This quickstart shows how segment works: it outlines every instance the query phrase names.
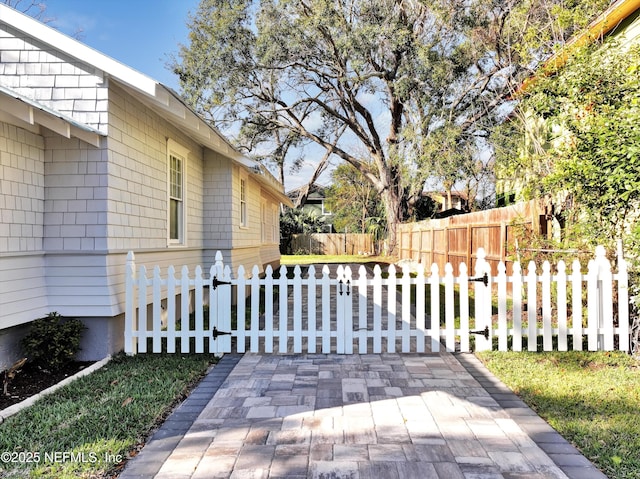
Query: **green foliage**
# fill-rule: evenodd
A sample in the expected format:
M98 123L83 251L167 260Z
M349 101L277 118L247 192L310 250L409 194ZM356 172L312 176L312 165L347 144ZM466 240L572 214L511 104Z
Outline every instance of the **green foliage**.
M314 211L308 211L302 208L298 208L292 209L290 208L280 215L280 230L281 246L280 244L281 253L286 254L290 253L289 249L292 239L292 235L297 234L305 234L318 233L322 232L325 225L325 218L319 215Z
M56 312L51 312L47 317L36 320L31 323L30 331L22 341L22 345L28 358L32 361L47 369L55 370L71 362L80 348L80 341L83 332L86 328L80 320L72 318L64 318Z
M519 107L520 114L517 119L521 134L521 156L510 160L506 155L502 157L505 173L518 175L529 197L548 195L553 198L562 219L588 244L600 243L611 247L615 239L629 233L629 224L635 217L640 199L640 81L640 46L624 49L610 41L605 44L583 48L570 57L564 68L554 76L542 77L534 85Z
M351 233L367 233L370 225L385 227L373 220L377 218L383 221L384 211L379 195L373 187L359 171L346 164L340 164L332 173L332 184L326 190L326 200L328 208L332 211L334 216L333 223L336 231Z

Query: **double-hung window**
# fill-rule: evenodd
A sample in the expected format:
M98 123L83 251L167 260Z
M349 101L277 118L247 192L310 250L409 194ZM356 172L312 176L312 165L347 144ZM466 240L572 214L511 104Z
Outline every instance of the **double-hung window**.
M168 237L169 245L181 245L185 244L186 240L185 204L186 200L186 159L189 152L169 139L168 144Z
M247 193L246 180L241 178L240 183L240 224L243 228L248 226L247 210Z

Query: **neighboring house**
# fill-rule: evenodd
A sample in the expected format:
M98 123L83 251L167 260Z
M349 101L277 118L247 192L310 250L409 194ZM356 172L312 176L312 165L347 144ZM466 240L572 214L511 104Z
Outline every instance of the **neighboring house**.
M324 217L324 233L334 233L335 231L333 225L333 213L326 207L325 202L326 201L325 188L320 185L314 184L309 189L306 200L301 207L304 211L315 214L319 217ZM287 192L287 196L295 203L306 187L307 186Z
M640 41L640 0L617 0L612 3L607 10L600 15L582 32L574 37L556 54L547 61L538 74L525 81L520 88L520 92L525 91L539 76L553 73L562 67L571 53L575 48L586 45L605 36L615 37L618 41L618 47L623 49ZM519 153L523 157L533 157L567 140L566 132L561 125L549 125L544 119L528 113L526 118L527 130ZM502 175L498 168L497 174L496 191L498 206L503 206L527 199L526 186L531 178L544 177L553 166L539 161L534 163L528 168L521 171L516 175ZM547 208L551 212L551 203L547 202Z
M189 266L191 270L200 263L207 270L219 249L232 267L279 264L279 205L291 204L279 183L260 165L242 156L216 131L185 105L175 92L164 85L7 6L0 4L0 371L19 354L17 346L29 322L55 310L64 316L81 318L90 329L82 345L82 359L98 359L122 349L126 252L134 250L138 264Z
M432 192L428 194L438 206L438 212L443 213L452 210L456 210L460 212L469 212L469 204L467 195L465 193L454 191L448 192Z

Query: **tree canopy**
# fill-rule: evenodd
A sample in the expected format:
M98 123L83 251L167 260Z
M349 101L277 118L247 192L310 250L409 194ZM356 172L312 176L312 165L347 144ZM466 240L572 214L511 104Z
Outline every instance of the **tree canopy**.
M366 233L371 219L377 219L384 218L384 209L378 200L378 196L371 183L366 180L358 171L347 164L340 164L332 173L332 183L326 190L326 198L327 206L334 214L333 225L337 231L351 233Z
M539 60L607 4L607 0L434 0L430 2L415 0L203 0L189 21L189 44L182 46L171 67L178 75L183 96L192 107L228 135L250 154L275 163L283 180L286 169L300 159L306 145L312 144L351 165L370 183L384 202L391 251L395 245L395 225L405 218L420 195L427 179L434 176L455 182L477 163L478 138L486 137L488 129L504 118L505 107L515 86L537 66ZM440 161L442 132L456 133L448 148L450 162Z

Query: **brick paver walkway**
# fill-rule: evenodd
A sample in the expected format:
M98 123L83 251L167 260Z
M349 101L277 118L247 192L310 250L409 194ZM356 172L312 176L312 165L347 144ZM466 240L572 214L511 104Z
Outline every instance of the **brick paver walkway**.
M345 478L404 479L455 478L482 479L605 478L599 471L484 368L472 354L295 355L226 355L180 408L174 413L137 457L130 461L119 478L191 479L206 478Z

